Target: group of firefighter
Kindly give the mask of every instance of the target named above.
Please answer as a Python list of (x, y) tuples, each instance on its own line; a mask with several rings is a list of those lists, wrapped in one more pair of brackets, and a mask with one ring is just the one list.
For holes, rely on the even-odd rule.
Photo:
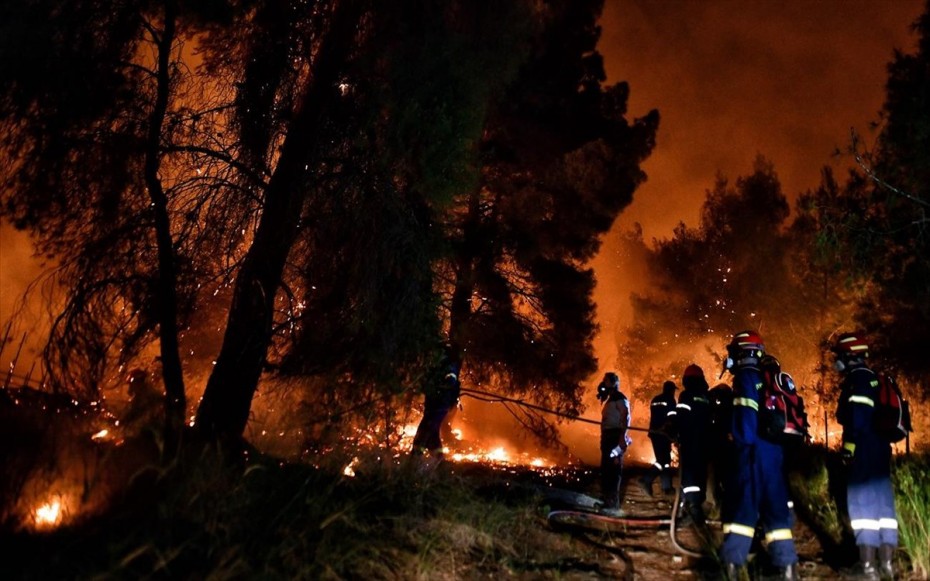
[[(710, 390), (702, 369), (692, 363), (682, 373), (682, 394), (675, 400), (676, 384), (669, 380), (651, 401), (649, 433), (655, 455), (653, 468), (638, 483), (650, 497), (657, 477), (665, 494), (673, 494), (671, 465), (672, 442), (677, 440), (680, 471), (680, 508), (685, 518), (703, 528), (709, 465), (715, 474), (714, 497), (720, 504), (720, 515), (724, 536), (719, 552), (728, 580), (746, 579), (748, 558), (758, 527), (763, 533), (767, 553), (779, 579), (798, 579), (798, 558), (791, 531), (792, 518), (784, 465), (786, 451), (783, 444), (761, 430), (760, 411), (764, 381), (778, 361), (766, 352), (761, 336), (753, 330), (736, 333), (727, 347), (725, 368), (732, 376), (731, 386), (720, 384)], [(899, 540), (890, 471), (892, 445), (875, 432), (872, 421), (878, 384), (877, 376), (867, 364), (869, 345), (862, 335), (854, 333), (841, 334), (832, 348), (835, 359), (834, 368), (842, 378), (836, 417), (843, 428), (842, 457), (848, 469), (847, 498), (849, 516), (860, 558), (848, 576), (865, 579), (894, 579), (893, 554)], [(620, 390), (618, 375), (609, 371), (598, 387), (598, 397), (603, 403), (601, 429), (601, 480), (604, 514), (620, 516), (620, 485), (624, 451), (629, 447), (630, 404)]]

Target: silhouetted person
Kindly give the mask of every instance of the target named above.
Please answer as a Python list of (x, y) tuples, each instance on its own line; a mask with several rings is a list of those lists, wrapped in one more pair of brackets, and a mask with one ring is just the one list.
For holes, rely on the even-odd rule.
[(630, 407), (628, 399), (620, 391), (620, 380), (615, 372), (607, 372), (598, 387), (598, 399), (603, 402), (600, 441), (601, 463), (601, 488), (604, 503), (600, 512), (613, 516), (618, 516), (622, 514), (620, 507), (620, 488), (622, 475), (623, 459), (626, 450), (632, 441), (628, 434), (630, 422)]
[(692, 364), (687, 366), (683, 373), (682, 382), (684, 389), (678, 398), (676, 422), (678, 426), (679, 461), (681, 466), (681, 496), (685, 513), (697, 524), (703, 524), (705, 520), (703, 505), (706, 498), (709, 435), (711, 424), (711, 410), (708, 395), (708, 385), (702, 369), (698, 365)]
[(446, 355), (434, 371), (433, 376), (424, 387), (424, 412), (413, 441), (413, 450), (414, 454), (427, 455), (440, 460), (443, 456), (443, 448), (441, 440), (441, 430), (448, 414), (458, 403), (460, 395), (459, 365), (451, 356)]
[(733, 402), (733, 389), (725, 383), (719, 383), (708, 391), (711, 413), (711, 423), (709, 435), (709, 446), (711, 451), (709, 466), (710, 475), (709, 479), (715, 505), (720, 513), (721, 522), (730, 522), (731, 515), (727, 514), (725, 508), (729, 505), (724, 502), (728, 490), (732, 490), (735, 485), (733, 480), (735, 475), (735, 449), (731, 433)]
[(647, 495), (652, 496), (652, 484), (658, 476), (662, 491), (666, 494), (673, 494), (671, 460), (672, 439), (669, 432), (674, 429), (673, 422), (677, 414), (675, 394), (677, 387), (673, 381), (666, 381), (663, 385), (662, 392), (651, 399), (650, 408), (649, 434), (655, 458), (653, 465), (640, 481), (641, 486)]

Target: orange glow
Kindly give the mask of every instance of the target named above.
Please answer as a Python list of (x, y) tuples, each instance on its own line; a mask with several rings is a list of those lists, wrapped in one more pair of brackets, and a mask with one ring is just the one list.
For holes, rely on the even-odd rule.
[(356, 474), (353, 468), (358, 465), (359, 461), (359, 457), (354, 457), (350, 463), (343, 469), (343, 475), (350, 477), (355, 477)]
[(65, 510), (64, 500), (60, 496), (56, 496), (45, 503), (35, 508), (33, 515), (34, 524), (36, 529), (41, 530), (53, 529), (61, 524), (64, 516)]

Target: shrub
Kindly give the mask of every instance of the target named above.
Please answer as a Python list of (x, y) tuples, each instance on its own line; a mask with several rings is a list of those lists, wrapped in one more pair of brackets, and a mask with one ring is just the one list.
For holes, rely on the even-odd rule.
[(894, 463), (892, 475), (895, 493), (895, 501), (898, 519), (899, 541), (909, 558), (911, 570), (924, 580), (930, 577), (930, 487), (926, 486), (930, 478), (930, 452), (926, 451), (918, 454), (897, 457)]

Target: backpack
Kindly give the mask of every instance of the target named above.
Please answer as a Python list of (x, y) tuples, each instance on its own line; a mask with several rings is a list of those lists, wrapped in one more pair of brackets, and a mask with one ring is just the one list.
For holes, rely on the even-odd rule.
[(893, 376), (879, 371), (876, 375), (878, 379), (878, 389), (875, 399), (875, 405), (873, 417), (873, 426), (879, 437), (891, 443), (895, 443), (904, 439), (912, 430), (911, 420), (908, 402), (904, 398)]
[(764, 439), (777, 443), (789, 445), (802, 442), (807, 438), (809, 425), (803, 399), (797, 392), (792, 376), (785, 372), (779, 372), (773, 375), (767, 372), (763, 376), (763, 386), (760, 396), (759, 419), (759, 433)]

